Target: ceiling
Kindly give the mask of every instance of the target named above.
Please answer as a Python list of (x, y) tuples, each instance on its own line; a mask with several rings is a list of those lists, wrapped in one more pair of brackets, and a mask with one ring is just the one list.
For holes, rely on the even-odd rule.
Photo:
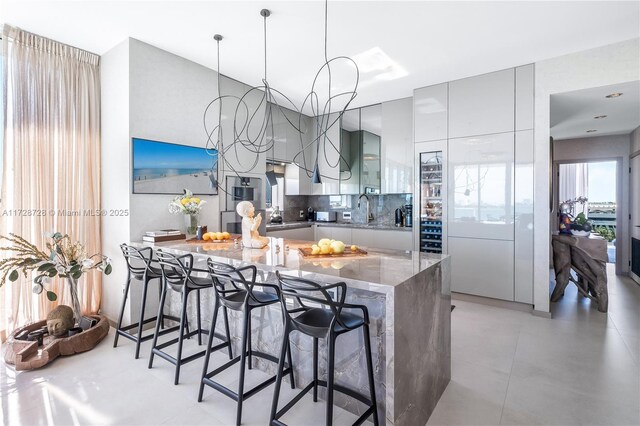
[[(626, 83), (587, 89), (559, 94), (551, 96), (551, 136), (556, 140), (603, 136), (607, 135), (628, 134), (640, 125), (640, 81)], [(607, 98), (606, 96), (613, 93), (622, 93), (620, 97)], [(594, 132), (587, 132), (587, 130), (597, 130)], [(597, 119), (593, 117), (602, 117)]]
[[(535, 1), (488, 2), (374, 1), (329, 1), (328, 56), (346, 55), (355, 59), (361, 69), (358, 95), (351, 106), (361, 106), (410, 96), (415, 88), (520, 65), (637, 37), (640, 33), (640, 2), (592, 1), (547, 2)], [(0, 21), (101, 55), (128, 37), (133, 37), (211, 68), (216, 69), (214, 33), (220, 33), (225, 37), (221, 44), (221, 73), (246, 83), (259, 86), (263, 75), (263, 23), (258, 11), (266, 7), (273, 13), (268, 20), (268, 78), (271, 86), (284, 92), (299, 105), (310, 90), (313, 78), (323, 62), (323, 1), (126, 1), (0, 0)], [(349, 87), (346, 77), (335, 83), (341, 89)]]

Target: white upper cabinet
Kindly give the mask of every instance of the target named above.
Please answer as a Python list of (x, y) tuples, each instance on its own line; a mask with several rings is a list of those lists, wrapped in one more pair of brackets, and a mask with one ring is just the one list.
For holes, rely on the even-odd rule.
[[(222, 103), (222, 117), (235, 117), (236, 129), (240, 134), (239, 138), (245, 142), (250, 139), (257, 144), (261, 142), (257, 138), (263, 131), (265, 108), (262, 92), (254, 91), (244, 97), (249, 113), (244, 107), (237, 108), (238, 104), (237, 99), (229, 98)], [(247, 148), (237, 140), (234, 147), (234, 128), (233, 119), (223, 119), (222, 125), (223, 131), (223, 143), (226, 161), (219, 169), (233, 171), (239, 174), (265, 175), (266, 171), (266, 159), (271, 156), (271, 152), (258, 154)], [(228, 93), (240, 97), (251, 87), (231, 80), (226, 83), (225, 88)]]
[(515, 69), (509, 69), (455, 81), (449, 83), (449, 121), (448, 125), (449, 133), (448, 138), (457, 138), (475, 135), (481, 135), (514, 131), (514, 120), (515, 108), (514, 104), (515, 80)]
[(412, 120), (413, 98), (406, 98), (388, 102), (382, 103), (381, 167), (382, 171), (381, 180), (381, 194), (408, 193), (413, 192), (413, 157)]
[(448, 183), (448, 236), (457, 237), (514, 240), (514, 178), (513, 174), (514, 164), (514, 132), (504, 133), (449, 140)]
[(534, 65), (532, 64), (515, 68), (515, 131), (533, 129), (534, 115)]
[(273, 127), (269, 126), (267, 130), (267, 137), (269, 138), (273, 137), (274, 142), (272, 151), (267, 153), (267, 159), (271, 159), (279, 161), (285, 161), (287, 158), (287, 139), (286, 135), (288, 124), (285, 119), (282, 111), (278, 107), (274, 105), (271, 110)]
[(447, 139), (448, 135), (447, 133), (448, 91), (448, 82), (436, 85), (422, 88), (414, 90), (414, 142), (418, 142)]

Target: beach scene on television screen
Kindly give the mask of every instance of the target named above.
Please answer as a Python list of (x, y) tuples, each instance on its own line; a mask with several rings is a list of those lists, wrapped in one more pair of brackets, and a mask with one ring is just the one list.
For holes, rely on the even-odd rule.
[(195, 194), (217, 194), (217, 151), (196, 147), (138, 139), (133, 138), (133, 193), (181, 194), (186, 187)]

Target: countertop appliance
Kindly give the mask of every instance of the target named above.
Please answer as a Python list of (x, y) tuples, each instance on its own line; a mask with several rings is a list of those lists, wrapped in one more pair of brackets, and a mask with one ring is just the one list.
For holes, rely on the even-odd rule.
[(404, 214), (401, 208), (397, 208), (395, 211), (395, 225), (396, 227), (400, 227), (404, 226)]
[(315, 221), (315, 213), (313, 208), (311, 207), (310, 206), (307, 210), (307, 219), (310, 223), (311, 222)]
[(337, 222), (337, 213), (335, 212), (325, 212), (319, 211), (315, 213), (316, 219), (314, 219), (318, 222)]
[(404, 207), (404, 226), (407, 227), (412, 227), (413, 213), (413, 205), (411, 204), (406, 204)]

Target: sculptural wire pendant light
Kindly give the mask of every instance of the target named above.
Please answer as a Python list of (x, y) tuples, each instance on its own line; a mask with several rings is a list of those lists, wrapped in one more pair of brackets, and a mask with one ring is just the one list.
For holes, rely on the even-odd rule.
[[(274, 108), (278, 108), (288, 124), (295, 129), (300, 143), (299, 150), (293, 157), (293, 163), (304, 170), (314, 183), (321, 183), (323, 179), (336, 180), (335, 176), (320, 174), (319, 159), (322, 154), (324, 163), (330, 168), (339, 168), (342, 161), (347, 167), (347, 174), (351, 174), (350, 166), (340, 152), (340, 143), (331, 139), (328, 132), (334, 125), (339, 124), (343, 114), (356, 95), (359, 76), (357, 64), (350, 58), (343, 56), (328, 59), (328, 1), (325, 0), (324, 17), (324, 62), (314, 78), (311, 90), (304, 100), (300, 109), (285, 95), (271, 86), (267, 79), (267, 18), (272, 14), (268, 9), (261, 9), (260, 14), (263, 18), (264, 48), (264, 73), (261, 86), (250, 87), (241, 97), (222, 94), (221, 88), (220, 57), (220, 41), (224, 38), (220, 35), (213, 36), (217, 43), (217, 75), (218, 97), (211, 101), (205, 110), (203, 119), (207, 138), (206, 148), (210, 155), (217, 155), (218, 165), (222, 166), (225, 173), (230, 173), (238, 176), (242, 173), (249, 173), (257, 166), (261, 155), (274, 149), (275, 138), (273, 122)], [(333, 92), (331, 67), (341, 61), (347, 63), (353, 74), (353, 89), (335, 94)], [(233, 137), (231, 141), (225, 139), (222, 124), (223, 112), (223, 100), (237, 102), (233, 117)], [(303, 110), (306, 105), (316, 120), (315, 137), (308, 142), (303, 141)], [(319, 92), (316, 87), (320, 82), (320, 77), (324, 72), (327, 76), (327, 98), (321, 110)], [(217, 124), (209, 130), (207, 124), (207, 115), (214, 104), (218, 104)], [(275, 94), (285, 103), (287, 108), (297, 113), (298, 119), (296, 124), (286, 115)], [(313, 168), (307, 166), (305, 151), (310, 149), (316, 152)], [(347, 99), (343, 107), (337, 112), (332, 110), (332, 104), (342, 97)], [(335, 164), (329, 161), (329, 150), (336, 150), (338, 160)], [(249, 159), (250, 164), (246, 166), (241, 163), (241, 158)], [(264, 107), (264, 116), (258, 113)], [(233, 163), (230, 157), (234, 153)], [(225, 191), (218, 185), (220, 190)]]
[[(334, 141), (329, 133), (333, 126), (340, 125), (343, 115), (357, 95), (357, 89), (359, 81), (359, 70), (357, 64), (350, 58), (346, 56), (340, 56), (329, 58), (328, 51), (328, 0), (325, 0), (324, 9), (324, 61), (314, 78), (310, 92), (306, 97), (301, 107), (301, 112), (308, 103), (316, 122), (316, 138), (311, 142), (315, 144), (315, 160), (311, 174), (307, 173), (311, 178), (313, 183), (322, 183), (322, 179), (331, 180), (337, 180), (341, 178), (332, 175), (322, 174), (319, 166), (321, 157), (328, 169), (336, 168), (340, 169), (341, 163), (347, 167), (343, 179), (349, 179), (351, 175), (351, 168), (349, 163), (343, 155), (340, 149), (340, 129), (336, 132), (338, 140)], [(342, 63), (343, 68), (351, 72), (352, 86), (346, 85), (347, 89), (341, 91), (334, 86), (332, 67)], [(323, 107), (320, 109), (320, 95), (317, 86), (322, 84), (322, 77), (325, 73), (326, 98)], [(334, 105), (341, 102), (345, 103), (338, 111), (334, 111)], [(335, 163), (330, 162), (329, 158), (338, 158)], [(306, 164), (300, 166), (307, 170)]]

